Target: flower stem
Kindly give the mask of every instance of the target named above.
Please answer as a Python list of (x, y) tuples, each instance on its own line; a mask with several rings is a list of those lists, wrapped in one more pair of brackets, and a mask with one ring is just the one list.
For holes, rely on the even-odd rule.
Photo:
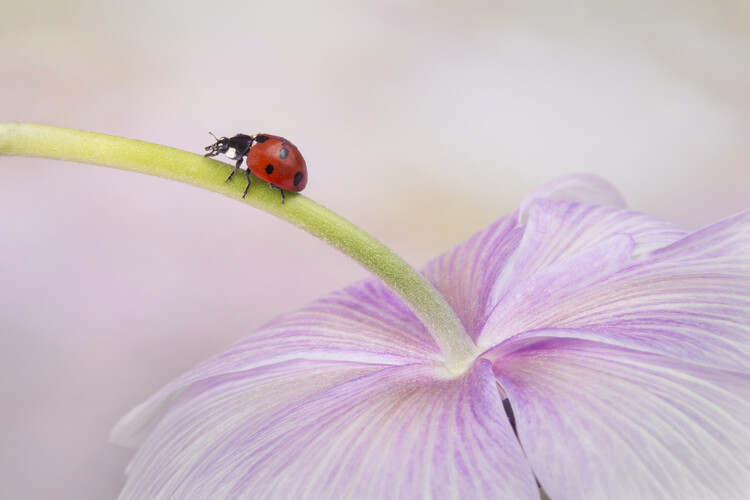
[(102, 134), (62, 128), (22, 123), (0, 123), (0, 155), (36, 157), (73, 161), (117, 168), (159, 176), (198, 186), (227, 196), (254, 206), (301, 228), (336, 248), (362, 265), (386, 284), (410, 307), (431, 333), (442, 352), (449, 367), (459, 369), (474, 355), (475, 345), (466, 333), (458, 318), (440, 293), (416, 270), (377, 240), (350, 222), (299, 193), (286, 193), (286, 203), (281, 204), (278, 193), (257, 182), (252, 184), (245, 199), (241, 198), (245, 182), (224, 182), (227, 176), (227, 164), (192, 153), (151, 143)]

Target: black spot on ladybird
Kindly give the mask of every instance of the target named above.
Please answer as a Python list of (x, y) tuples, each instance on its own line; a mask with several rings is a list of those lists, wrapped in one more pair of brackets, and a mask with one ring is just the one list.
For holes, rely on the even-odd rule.
[(293, 181), (293, 184), (295, 187), (299, 185), (303, 179), (303, 175), (301, 171), (299, 171), (295, 173)]
[(265, 167), (265, 172), (270, 175), (271, 174), (273, 173), (274, 169), (273, 165), (269, 164)]
[(259, 135), (255, 137), (255, 142), (260, 143), (266, 142), (269, 138), (268, 136), (264, 135)]
[(289, 154), (289, 150), (287, 148), (283, 147), (282, 147), (279, 152), (279, 157), (283, 160), (287, 158)]

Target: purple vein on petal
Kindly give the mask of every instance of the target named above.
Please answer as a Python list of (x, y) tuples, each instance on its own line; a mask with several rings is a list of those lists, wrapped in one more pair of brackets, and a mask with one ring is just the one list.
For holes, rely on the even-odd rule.
[(636, 212), (622, 210), (624, 202), (620, 194), (607, 182), (591, 175), (572, 175), (547, 184), (526, 197), (519, 211), (498, 221), (485, 230), (428, 264), (425, 273), (447, 299), (461, 319), (468, 333), (475, 339), (488, 313), (506, 291), (544, 266), (567, 257), (586, 247), (597, 244), (615, 234), (624, 233), (631, 235), (640, 249), (658, 248), (672, 242), (684, 234), (683, 230)]
[[(225, 444), (237, 426), (252, 424), (271, 412), (279, 411), (302, 398), (309, 398), (334, 386), (379, 370), (383, 366), (341, 363), (333, 364), (303, 360), (297, 360), (256, 368), (240, 373), (232, 373), (201, 380), (172, 395), (169, 406), (150, 433), (149, 439), (140, 446), (127, 471), (130, 478), (123, 493), (123, 498), (155, 498), (159, 496), (174, 496), (191, 477), (196, 481), (211, 475), (209, 471), (232, 459), (231, 454), (218, 457), (211, 464), (203, 459)], [(206, 481), (207, 490), (214, 489), (213, 496), (220, 495), (223, 487), (219, 484)], [(124, 434), (130, 430), (126, 419), (115, 431)], [(182, 490), (189, 496), (197, 497), (200, 487), (193, 492)]]
[[(491, 491), (506, 491), (511, 498), (532, 498), (536, 493), (530, 471), (520, 458), (520, 449), (511, 436), (512, 431), (500, 410), (502, 406), (488, 365), (481, 364), (462, 377), (455, 379), (441, 379), (432, 368), (416, 365), (390, 368), (333, 389), (313, 400), (302, 402), (298, 408), (287, 410), (281, 422), (272, 415), (267, 426), (255, 431), (269, 434), (259, 445), (256, 435), (249, 436), (247, 443), (264, 448), (262, 457), (247, 455), (252, 462), (233, 493), (239, 493), (251, 483), (260, 487), (271, 496), (304, 496), (312, 494), (333, 498), (410, 498), (427, 494), (434, 498), (457, 498), (463, 494), (482, 499)], [(275, 467), (269, 464), (284, 446), (294, 446), (294, 460)], [(274, 469), (273, 482), (264, 474)], [(319, 417), (311, 422), (310, 415)]]
[[(536, 484), (505, 416), (489, 362), (481, 361), (459, 378), (444, 378), (438, 367), (414, 365), (376, 369), (357, 364), (324, 366), (303, 360), (258, 370), (275, 372), (242, 374), (244, 379), (183, 392), (136, 457), (131, 468), (132, 481), (126, 487), (127, 497), (200, 495), (248, 496), (263, 498), (412, 498), (427, 495), (433, 498), (497, 498), (498, 492), (509, 498), (538, 498)], [(327, 369), (333, 371), (324, 384), (316, 381)]]
[(695, 363), (750, 372), (750, 251), (750, 212), (746, 212), (691, 234), (667, 247), (645, 254), (621, 270), (582, 290), (557, 294), (557, 300), (533, 318), (520, 310), (520, 317), (508, 318), (521, 337), (536, 337), (535, 328), (566, 328), (569, 335), (667, 355)]
[(633, 254), (638, 254), (669, 245), (685, 235), (686, 231), (637, 212), (609, 207), (559, 201), (540, 200), (529, 205), (526, 225), (523, 238), (515, 254), (495, 285), (492, 294), (492, 299), (497, 301), (509, 290), (538, 271), (588, 249), (616, 235), (626, 235), (634, 240)]
[(626, 235), (617, 235), (571, 257), (555, 263), (536, 273), (509, 291), (496, 306), (488, 317), (478, 340), (479, 347), (486, 349), (516, 334), (558, 324), (567, 320), (568, 316), (573, 315), (578, 311), (586, 311), (590, 307), (588, 293), (589, 289), (598, 282), (611, 276), (628, 263), (634, 245), (632, 239)]
[(264, 327), (236, 343), (228, 350), (203, 362), (190, 371), (170, 383), (126, 415), (113, 431), (113, 440), (127, 446), (139, 445), (175, 395), (189, 386), (216, 377), (238, 374), (261, 367), (300, 359), (336, 363), (360, 363), (368, 365), (400, 365), (418, 362), (438, 362), (442, 359), (438, 348), (419, 320), (395, 295), (377, 280), (368, 279), (319, 300), (302, 310), (279, 317)]
[(468, 334), (475, 340), (491, 302), (489, 296), (493, 284), (515, 250), (523, 234), (523, 229), (518, 226), (516, 215), (511, 215), (494, 223), (488, 228), (429, 263), (424, 270), (426, 276), (444, 296), (459, 317)]
[(618, 208), (625, 208), (626, 204), (624, 199), (617, 189), (608, 182), (597, 176), (586, 174), (572, 174), (549, 182), (536, 189), (524, 198), (519, 209), (519, 220), (525, 224), (527, 220), (529, 207), (540, 200), (563, 201), (591, 205), (608, 206)]
[[(524, 345), (523, 341), (513, 341), (487, 356), (494, 359), (494, 372), (513, 405), (520, 440), (539, 480), (552, 498), (740, 498), (747, 493), (747, 471), (750, 467), (750, 375), (697, 365), (658, 355), (578, 339), (556, 338)], [(518, 350), (508, 352), (514, 342)]]

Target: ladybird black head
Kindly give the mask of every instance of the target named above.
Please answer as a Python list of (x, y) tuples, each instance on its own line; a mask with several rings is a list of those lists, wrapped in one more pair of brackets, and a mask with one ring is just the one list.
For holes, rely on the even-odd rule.
[(204, 150), (209, 152), (203, 156), (208, 157), (215, 156), (219, 154), (223, 154), (227, 151), (229, 143), (229, 138), (225, 137), (218, 138), (211, 132), (208, 133), (213, 136), (216, 141), (214, 144), (205, 147)]
[(223, 154), (233, 160), (240, 160), (246, 155), (253, 143), (254, 138), (244, 134), (238, 134), (230, 138), (225, 137), (217, 138), (213, 133), (209, 132), (216, 139), (215, 143), (204, 148), (208, 152), (204, 156), (208, 157)]

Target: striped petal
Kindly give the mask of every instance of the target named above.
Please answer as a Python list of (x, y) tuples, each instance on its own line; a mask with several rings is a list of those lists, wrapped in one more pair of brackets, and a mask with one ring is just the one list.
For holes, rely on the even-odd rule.
[[(451, 304), (472, 338), (477, 339), (496, 305), (522, 283), (537, 273), (599, 245), (615, 236), (625, 236), (635, 243), (629, 254), (640, 254), (669, 245), (687, 234), (684, 230), (634, 211), (624, 210), (622, 197), (611, 185), (596, 177), (585, 175), (573, 175), (550, 183), (538, 189), (526, 198), (517, 212), (498, 221), (427, 265), (425, 273)], [(479, 344), (487, 347), (503, 340), (503, 333), (485, 333)]]
[[(555, 499), (746, 498), (750, 465), (750, 375), (692, 364), (666, 357), (583, 340), (563, 338), (543, 339), (548, 332), (543, 330), (536, 342), (512, 342), (486, 354), (493, 359), (495, 373), (513, 407), (519, 439), (539, 481), (550, 497)], [(565, 332), (557, 332), (555, 336), (564, 337)]]
[(206, 361), (170, 383), (126, 415), (113, 430), (112, 440), (121, 445), (133, 447), (140, 445), (176, 395), (187, 388), (214, 378), (241, 374), (249, 370), (301, 359), (333, 363), (360, 363), (368, 365), (400, 365), (418, 362), (437, 362), (442, 359), (437, 345), (413, 313), (388, 289), (375, 279), (369, 279), (348, 287), (317, 301), (305, 309), (279, 317), (260, 330), (238, 342), (225, 352)]
[(637, 212), (608, 206), (601, 206), (561, 201), (537, 200), (529, 205), (524, 216), (526, 220), (523, 236), (517, 250), (495, 283), (490, 298), (495, 301), (501, 300), (506, 293), (537, 272), (586, 250), (616, 235), (626, 235), (634, 241), (633, 253), (637, 255), (669, 245), (687, 234), (683, 229)]
[(520, 219), (522, 223), (526, 222), (529, 208), (536, 202), (540, 200), (565, 201), (590, 205), (608, 206), (619, 208), (625, 208), (626, 204), (624, 199), (617, 189), (604, 179), (590, 174), (573, 174), (550, 181), (538, 188), (525, 197), (520, 206)]
[(550, 326), (557, 326), (570, 315), (582, 310), (587, 312), (589, 305), (587, 300), (591, 287), (612, 276), (628, 263), (634, 247), (634, 241), (627, 235), (618, 235), (610, 238), (582, 252), (550, 265), (534, 274), (507, 292), (494, 308), (484, 324), (478, 343), (481, 348), (487, 349), (517, 334)]
[(475, 235), (467, 241), (429, 263), (424, 271), (426, 276), (443, 295), (457, 314), (468, 334), (475, 339), (482, 327), (484, 320), (492, 309), (491, 293), (493, 285), (517, 247), (523, 235), (523, 228), (518, 225), (516, 214), (499, 220), (483, 231)]
[(486, 348), (514, 335), (536, 337), (540, 328), (563, 328), (580, 330), (579, 337), (672, 356), (688, 361), (737, 370), (750, 371), (750, 225), (750, 212), (746, 212), (684, 237), (670, 245), (632, 258), (625, 242), (615, 245), (616, 239), (552, 265), (525, 280), (503, 298), (488, 319), (479, 343)]
[(507, 420), (489, 362), (481, 360), (459, 378), (447, 378), (440, 368), (421, 365), (382, 368), (357, 364), (345, 365), (306, 361), (289, 362), (205, 381), (179, 394), (132, 462), (123, 498), (373, 498), (538, 498), (538, 491), (529, 466)]

